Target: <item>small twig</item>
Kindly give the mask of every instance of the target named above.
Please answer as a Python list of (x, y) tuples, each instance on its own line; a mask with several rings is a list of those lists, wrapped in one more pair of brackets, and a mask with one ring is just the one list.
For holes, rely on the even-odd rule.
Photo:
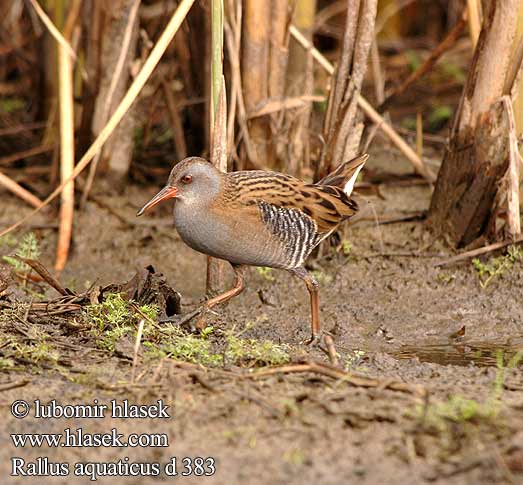
[(305, 96), (292, 97), (279, 100), (269, 100), (261, 107), (255, 111), (248, 114), (248, 119), (251, 119), (275, 113), (279, 111), (301, 108), (313, 102), (321, 102), (325, 101), (325, 97), (316, 95), (303, 95)]
[(382, 252), (365, 255), (361, 255), (361, 259), (384, 258), (395, 257), (418, 258), (429, 258), (442, 257), (443, 253), (422, 253), (414, 251), (410, 252), (404, 252), (398, 251), (400, 252)]
[(332, 366), (338, 367), (339, 363), (338, 355), (332, 338), (329, 334), (324, 336), (324, 341), (327, 348), (328, 357), (330, 362)]
[(420, 221), (426, 219), (426, 211), (417, 211), (419, 212), (412, 213), (396, 216), (381, 217), (377, 219), (373, 216), (367, 216), (356, 219), (353, 224), (370, 221), (375, 223), (378, 225), (383, 225), (414, 221)]
[(438, 262), (433, 265), (436, 267), (447, 266), (453, 264), (481, 255), (501, 249), (508, 246), (518, 244), (523, 242), (523, 236), (521, 236), (512, 241), (508, 241), (491, 244), (483, 247), (462, 253), (456, 256), (450, 258), (446, 260)]
[(385, 101), (378, 106), (377, 110), (381, 113), (389, 107), (393, 99), (404, 93), (408, 87), (432, 69), (435, 64), (442, 55), (455, 45), (456, 42), (463, 31), (466, 24), (466, 12), (463, 12), (460, 19), (453, 28), (436, 48), (430, 53), (429, 57), (396, 88), (386, 97)]
[(23, 159), (37, 155), (41, 154), (54, 149), (54, 145), (50, 145), (42, 144), (42, 145), (18, 152), (4, 157), (0, 158), (0, 166), (5, 166), (17, 161)]
[(246, 392), (239, 391), (232, 389), (228, 392), (231, 392), (241, 398), (256, 404), (262, 408), (269, 412), (270, 416), (273, 418), (280, 418), (282, 414), (281, 411), (276, 408), (269, 403), (261, 397), (252, 395), (252, 391)]
[(197, 382), (205, 389), (210, 390), (208, 391), (215, 393), (219, 391), (213, 386), (205, 379), (202, 376), (200, 372), (190, 372), (188, 375), (191, 377)]
[(139, 355), (138, 354), (141, 342), (145, 320), (141, 319), (139, 323), (138, 329), (135, 342), (133, 359), (132, 370), (132, 376), (131, 380), (133, 384), (135, 383), (136, 371), (138, 360)]
[(420, 110), (417, 111), (416, 120), (416, 152), (420, 158), (422, 158), (423, 152), (423, 127), (422, 114)]
[(384, 89), (385, 82), (383, 78), (382, 68), (380, 62), (378, 43), (376, 33), (371, 47), (371, 63), (376, 99), (379, 104), (382, 104), (385, 98), (385, 87)]
[[(91, 194), (88, 194), (89, 200), (93, 201), (97, 205), (101, 208), (106, 210), (124, 224), (132, 228), (135, 224), (133, 220), (121, 214), (110, 205), (99, 198)], [(83, 184), (78, 184), (81, 186)]]
[(45, 122), (33, 122), (29, 123), (11, 126), (0, 129), (0, 136), (13, 135), (22, 132), (33, 130), (37, 130), (43, 128), (45, 128), (46, 124)]
[[(316, 362), (312, 361), (299, 364), (282, 366), (256, 372), (241, 376), (244, 378), (251, 378), (266, 377), (272, 375), (283, 373), (296, 373), (313, 372), (346, 382), (356, 387), (377, 388), (384, 385), (384, 381), (377, 379), (353, 374), (324, 363)], [(420, 386), (410, 385), (403, 382), (387, 380), (386, 385), (388, 389), (421, 395), (425, 395), (427, 390)]]
[(45, 281), (59, 293), (63, 296), (71, 296), (69, 292), (63, 287), (57, 279), (53, 277), (47, 269), (37, 260), (31, 259), (15, 256), (15, 258), (23, 262), (29, 266)]
[(32, 194), (16, 182), (1, 172), (0, 173), (0, 185), (7, 189), (23, 200), (37, 209), (43, 207), (43, 202), (37, 197)]
[(23, 379), (18, 381), (17, 381), (0, 385), (0, 392), (6, 391), (12, 389), (22, 387), (32, 382), (28, 379)]
[(381, 225), (393, 224), (403, 222), (417, 221), (421, 221), (426, 219), (427, 215), (426, 211), (420, 211), (413, 214), (410, 214), (399, 216), (384, 218), (381, 219), (377, 222)]
[[(423, 133), (423, 141), (428, 143), (439, 144), (447, 145), (449, 141), (448, 142), (448, 138), (440, 135), (438, 135)], [(396, 126), (395, 128), (398, 133), (409, 136), (415, 136), (418, 134), (411, 130), (402, 127)]]

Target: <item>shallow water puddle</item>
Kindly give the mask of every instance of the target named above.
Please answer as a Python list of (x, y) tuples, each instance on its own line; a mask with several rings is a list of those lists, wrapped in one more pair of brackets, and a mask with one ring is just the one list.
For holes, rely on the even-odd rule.
[[(523, 354), (523, 338), (509, 343), (483, 342), (466, 343), (462, 342), (454, 342), (435, 344), (407, 345), (402, 346), (398, 351), (392, 354), (394, 357), (404, 359), (418, 358), (422, 362), (427, 362), (436, 363), (442, 365), (456, 365), (467, 366), (472, 363), (479, 366), (498, 366), (498, 361), (505, 366), (511, 364), (511, 360), (519, 353), (519, 357)], [(523, 366), (523, 360), (522, 358), (516, 358), (518, 366)], [(512, 361), (512, 365), (516, 362)]]

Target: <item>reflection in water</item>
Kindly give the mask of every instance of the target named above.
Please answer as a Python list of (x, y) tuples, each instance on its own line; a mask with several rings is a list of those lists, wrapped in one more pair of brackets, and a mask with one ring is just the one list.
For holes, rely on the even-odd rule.
[(480, 342), (457, 342), (438, 344), (404, 345), (398, 351), (393, 354), (395, 357), (404, 359), (417, 358), (422, 362), (430, 362), (442, 365), (459, 365), (466, 366), (472, 363), (479, 366), (501, 366), (514, 365), (523, 366), (523, 338), (516, 341), (512, 340), (510, 343)]

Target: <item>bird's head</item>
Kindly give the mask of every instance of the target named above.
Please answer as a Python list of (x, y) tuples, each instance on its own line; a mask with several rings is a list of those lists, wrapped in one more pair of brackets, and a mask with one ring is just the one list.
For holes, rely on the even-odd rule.
[(191, 157), (185, 159), (174, 166), (169, 176), (166, 186), (158, 193), (138, 211), (137, 216), (139, 216), (159, 203), (172, 198), (181, 202), (189, 204), (204, 204), (212, 202), (216, 197), (220, 190), (222, 173), (217, 169), (208, 161), (199, 157)]

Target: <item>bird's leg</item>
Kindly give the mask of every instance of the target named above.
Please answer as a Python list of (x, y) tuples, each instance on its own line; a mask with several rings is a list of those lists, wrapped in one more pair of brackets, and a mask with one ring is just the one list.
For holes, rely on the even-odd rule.
[(204, 318), (206, 312), (215, 306), (223, 303), (240, 294), (245, 289), (245, 274), (246, 266), (240, 265), (231, 264), (235, 274), (235, 281), (233, 287), (221, 294), (207, 300), (202, 306), (200, 313), (200, 317), (195, 327), (200, 330), (205, 327), (205, 322)]
[(319, 285), (312, 275), (303, 267), (300, 267), (289, 270), (289, 271), (304, 281), (307, 287), (310, 296), (311, 306), (311, 338), (305, 342), (308, 345), (313, 343), (317, 343), (320, 336), (319, 302)]
[(217, 305), (225, 302), (241, 293), (245, 287), (244, 276), (246, 266), (231, 264), (235, 274), (235, 282), (233, 287), (227, 291), (208, 300), (199, 307), (189, 313), (182, 315), (176, 315), (172, 317), (168, 317), (160, 320), (160, 322), (173, 322), (178, 325), (182, 326), (187, 324), (196, 317), (199, 316), (198, 320), (193, 328), (192, 324), (190, 328), (201, 330), (205, 327), (205, 321), (204, 317), (208, 310)]

